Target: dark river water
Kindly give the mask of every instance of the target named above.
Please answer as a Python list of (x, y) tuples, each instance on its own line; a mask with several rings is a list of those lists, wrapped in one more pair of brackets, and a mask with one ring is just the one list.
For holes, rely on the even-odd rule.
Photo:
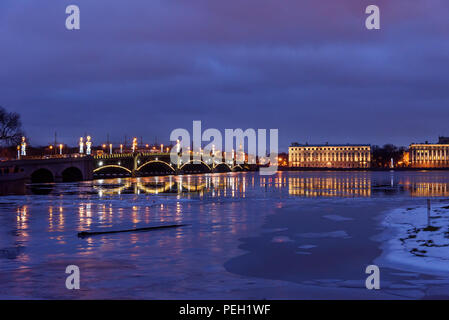
[[(371, 299), (449, 298), (449, 252), (447, 240), (449, 236), (449, 171), (413, 172), (352, 172), (280, 172), (273, 176), (261, 176), (257, 173), (234, 173), (98, 180), (88, 182), (26, 186), (24, 195), (0, 196), (0, 298), (15, 299), (328, 299), (364, 298)], [(78, 232), (121, 230), (182, 223), (184, 227), (154, 231), (107, 234), (78, 238)], [(372, 263), (380, 267), (381, 290), (368, 290), (365, 286), (365, 268)], [(68, 290), (65, 286), (67, 265), (77, 265), (80, 270), (80, 290)], [(427, 198), (432, 206), (427, 217)]]

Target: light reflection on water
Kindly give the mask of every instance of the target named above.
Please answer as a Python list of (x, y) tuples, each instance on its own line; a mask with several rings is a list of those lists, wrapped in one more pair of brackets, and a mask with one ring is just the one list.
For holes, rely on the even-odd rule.
[[(66, 214), (72, 214), (75, 208), (78, 214), (70, 216), (72, 221), (77, 216), (76, 231), (90, 230), (91, 226), (113, 227), (117, 223), (127, 219), (130, 224), (135, 225), (154, 222), (183, 222), (182, 212), (186, 204), (181, 201), (188, 199), (212, 202), (216, 199), (230, 198), (245, 199), (248, 189), (252, 196), (275, 197), (291, 196), (296, 197), (363, 197), (400, 195), (414, 197), (449, 197), (449, 174), (445, 172), (418, 172), (393, 174), (389, 173), (354, 172), (347, 173), (337, 172), (317, 172), (294, 173), (282, 172), (273, 177), (263, 177), (253, 173), (219, 174), (138, 178), (113, 179), (71, 184), (68, 193), (66, 186), (55, 185), (51, 195), (38, 197), (40, 207), (43, 199), (48, 202), (47, 211), (48, 233), (64, 232), (66, 222)], [(20, 204), (15, 208), (19, 241), (23, 243), (29, 235), (29, 226), (30, 212), (36, 205), (31, 198), (23, 197), (27, 204)], [(58, 203), (66, 198), (69, 194), (77, 199), (76, 204)], [(212, 222), (217, 223), (220, 212), (212, 211)], [(174, 205), (172, 213), (166, 210), (169, 205)], [(233, 203), (233, 210), (238, 210), (238, 204)], [(273, 196), (273, 190), (281, 191)]]
[[(237, 240), (259, 230), (265, 216), (286, 205), (292, 200), (346, 198), (363, 199), (390, 198), (449, 197), (449, 173), (444, 171), (424, 172), (280, 172), (274, 176), (260, 176), (256, 173), (234, 173), (98, 180), (90, 182), (51, 185), (53, 189), (49, 195), (8, 196), (0, 198), (0, 271), (11, 271), (15, 276), (8, 279), (1, 278), (4, 285), (0, 295), (11, 295), (34, 297), (20, 289), (22, 282), (38, 281), (39, 274), (45, 273), (47, 289), (55, 296), (64, 295), (64, 288), (54, 287), (52, 283), (64, 277), (64, 273), (47, 274), (47, 270), (58, 270), (67, 263), (91, 264), (98, 259), (105, 263), (104, 279), (115, 278), (123, 288), (131, 288), (131, 283), (121, 283), (118, 279), (126, 279), (129, 272), (143, 278), (143, 273), (152, 272), (151, 277), (171, 279), (175, 275), (181, 277), (186, 272), (204, 272), (204, 268), (214, 270), (229, 258), (241, 254)], [(76, 234), (81, 231), (115, 229), (124, 229), (164, 223), (187, 223), (191, 226), (167, 232), (112, 235), (78, 239)], [(28, 268), (36, 268), (40, 271), (29, 279), (18, 272)], [(134, 272), (119, 265), (114, 270), (115, 261), (137, 268)], [(91, 271), (90, 277), (100, 276), (95, 271)]]

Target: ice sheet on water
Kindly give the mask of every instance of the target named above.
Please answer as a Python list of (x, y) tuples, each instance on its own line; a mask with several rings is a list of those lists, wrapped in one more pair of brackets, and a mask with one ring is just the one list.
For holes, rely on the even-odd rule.
[(439, 208), (430, 212), (430, 216), (428, 216), (426, 207), (419, 207), (413, 210), (409, 208), (401, 208), (390, 211), (385, 216), (382, 222), (389, 236), (384, 236), (383, 255), (377, 259), (380, 263), (384, 262), (395, 266), (403, 270), (420, 272), (434, 274), (442, 274), (447, 275), (449, 268), (449, 234), (448, 230), (449, 222), (449, 209)]
[(30, 204), (34, 207), (58, 206), (62, 206), (66, 208), (73, 207), (84, 204), (93, 203), (97, 206), (105, 205), (108, 206), (116, 206), (122, 208), (144, 207), (165, 204), (173, 204), (181, 202), (194, 202), (199, 200), (176, 197), (170, 197), (154, 195), (143, 195), (124, 194), (120, 196), (100, 197), (97, 195), (87, 197), (76, 195), (64, 195), (64, 197), (55, 196), (54, 197), (43, 195), (13, 196), (6, 196), (2, 197), (2, 202), (0, 206), (11, 207), (19, 205), (25, 205)]

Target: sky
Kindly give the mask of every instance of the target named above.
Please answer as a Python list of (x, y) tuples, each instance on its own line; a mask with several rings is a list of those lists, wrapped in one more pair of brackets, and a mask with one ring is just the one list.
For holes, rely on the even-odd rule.
[[(308, 143), (355, 143), (408, 145), (413, 142), (436, 141), (439, 135), (449, 135), (449, 1), (445, 0), (281, 0), (158, 0), (1, 0), (0, 8), (0, 106), (21, 114), (25, 132), (33, 145), (52, 143), (56, 131), (60, 142), (75, 146), (80, 136), (90, 133), (95, 143), (104, 143), (108, 134), (112, 143), (121, 143), (126, 135), (140, 137), (147, 143), (167, 143), (172, 129), (184, 128), (192, 132), (192, 120), (201, 120), (203, 128), (279, 129), (279, 146), (284, 152), (291, 142)], [(365, 29), (365, 8), (374, 2), (380, 7), (381, 30)], [(81, 30), (70, 31), (65, 28), (66, 7), (72, 4), (80, 6)]]

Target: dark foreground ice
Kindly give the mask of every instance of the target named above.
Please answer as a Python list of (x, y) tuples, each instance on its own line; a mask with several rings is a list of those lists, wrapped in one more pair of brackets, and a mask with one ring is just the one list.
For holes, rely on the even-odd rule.
[[(389, 299), (449, 298), (448, 228), (449, 224), (449, 173), (441, 171), (429, 172), (281, 172), (272, 177), (261, 177), (256, 173), (241, 173), (102, 180), (91, 182), (45, 186), (47, 195), (29, 186), (26, 195), (12, 195), (0, 197), (0, 298), (13, 299), (267, 299)], [(102, 235), (78, 239), (77, 232), (127, 229), (171, 223), (185, 223), (189, 225), (180, 229)], [(381, 272), (381, 290), (365, 289), (365, 267), (371, 264), (379, 265)], [(81, 290), (68, 290), (65, 286), (67, 265), (78, 265), (81, 271)], [(431, 199), (432, 209), (430, 221), (427, 216), (426, 199)]]

